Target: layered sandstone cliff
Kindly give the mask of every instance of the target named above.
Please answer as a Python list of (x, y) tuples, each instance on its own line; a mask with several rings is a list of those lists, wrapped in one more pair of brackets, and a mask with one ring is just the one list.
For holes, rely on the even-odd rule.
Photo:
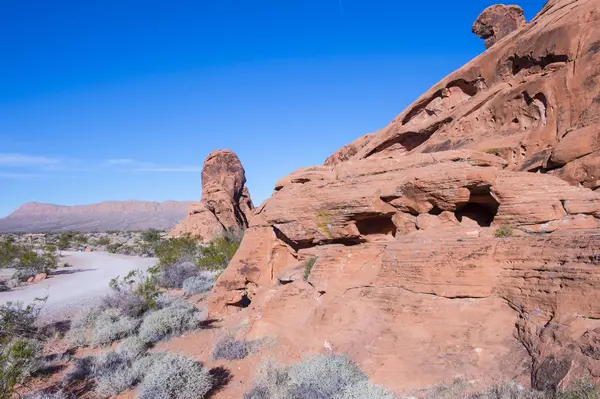
[[(494, 30), (501, 33), (483, 54), (436, 85), (387, 126), (340, 149), (321, 166), (298, 170), (277, 182), (273, 196), (256, 209), (238, 253), (218, 281), (209, 302), (211, 315), (245, 319), (247, 337), (276, 336), (286, 353), (300, 355), (324, 350), (350, 354), (376, 381), (400, 393), (464, 376), (482, 386), (514, 379), (541, 389), (552, 389), (582, 378), (600, 378), (600, 193), (592, 191), (599, 187), (600, 132), (600, 3), (592, 0), (550, 0), (532, 22)], [(491, 25), (504, 22), (488, 15)]]
[(254, 208), (248, 189), (245, 185), (246, 181), (244, 168), (236, 154), (228, 150), (218, 150), (209, 154), (204, 163), (202, 174), (202, 196), (201, 201), (190, 205), (187, 218), (171, 230), (170, 235), (175, 236), (187, 234), (198, 237), (205, 241), (209, 241), (229, 230), (235, 230), (248, 227), (248, 218)]

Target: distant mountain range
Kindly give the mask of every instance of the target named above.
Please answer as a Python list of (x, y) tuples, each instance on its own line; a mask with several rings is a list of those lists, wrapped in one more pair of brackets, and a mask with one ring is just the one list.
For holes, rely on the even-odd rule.
[(161, 229), (169, 229), (185, 219), (190, 202), (167, 201), (163, 202), (135, 201), (107, 201), (95, 204), (72, 206), (65, 206), (33, 202), (25, 204), (6, 217), (0, 219), (0, 232), (56, 232), (72, 230), (84, 232), (115, 230), (136, 230), (152, 228)]

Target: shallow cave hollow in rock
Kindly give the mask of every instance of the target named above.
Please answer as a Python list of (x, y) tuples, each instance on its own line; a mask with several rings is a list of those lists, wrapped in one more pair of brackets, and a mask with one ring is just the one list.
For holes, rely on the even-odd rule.
[(470, 194), (469, 200), (465, 203), (457, 204), (455, 215), (458, 221), (462, 223), (464, 217), (476, 222), (481, 227), (490, 227), (498, 211), (499, 205), (498, 201), (492, 195), (489, 186), (483, 186), (481, 187), (468, 187)]

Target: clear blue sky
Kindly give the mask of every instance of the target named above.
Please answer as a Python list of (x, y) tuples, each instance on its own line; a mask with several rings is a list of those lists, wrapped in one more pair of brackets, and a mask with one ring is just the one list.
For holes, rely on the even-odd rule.
[[(200, 171), (204, 159), (211, 150), (226, 148), (236, 151), (245, 166), (249, 188), (257, 205), (269, 195), (277, 179), (300, 167), (319, 164), (332, 152), (360, 136), (383, 127), (431, 85), (484, 50), (483, 42), (469, 31), (479, 12), (495, 1), (472, 0), (462, 2), (434, 1), (409, 2), (394, 0), (250, 0), (141, 1), (101, 0), (3, 1), (0, 24), (0, 216), (6, 215), (24, 202), (33, 201), (71, 205), (111, 200), (198, 200), (201, 192)], [(543, 0), (522, 1), (528, 21), (542, 8)]]

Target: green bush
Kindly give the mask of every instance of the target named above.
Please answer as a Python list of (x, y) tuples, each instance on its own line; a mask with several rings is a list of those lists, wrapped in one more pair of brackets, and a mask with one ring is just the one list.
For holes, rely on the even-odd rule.
[(71, 247), (71, 242), (76, 234), (73, 232), (61, 232), (59, 236), (57, 244), (58, 249), (63, 250), (65, 250)]
[(156, 229), (151, 228), (142, 232), (141, 235), (142, 240), (146, 242), (151, 244), (159, 242), (161, 239), (161, 231)]
[(213, 388), (213, 382), (208, 370), (200, 363), (190, 358), (168, 354), (155, 361), (146, 374), (141, 383), (139, 389), (139, 399), (154, 399), (161, 398), (184, 399), (194, 399), (203, 398)]
[(217, 237), (206, 246), (200, 248), (200, 256), (197, 261), (199, 269), (212, 271), (221, 270), (226, 268), (240, 246), (240, 243), (236, 241), (232, 241), (226, 237)]
[(36, 302), (27, 306), (20, 303), (9, 302), (0, 306), (0, 399), (10, 399), (18, 386), (26, 382), (41, 365), (40, 359), (42, 348), (41, 344), (36, 338), (40, 335), (34, 324), (41, 308)]
[(159, 268), (165, 265), (172, 264), (178, 261), (193, 261), (198, 257), (199, 245), (198, 240), (190, 235), (187, 235), (182, 237), (171, 238), (161, 241), (156, 245), (154, 250), (156, 259), (158, 257), (158, 266)]
[(102, 237), (97, 240), (97, 245), (102, 246), (108, 246), (111, 242), (110, 238), (108, 237)]

